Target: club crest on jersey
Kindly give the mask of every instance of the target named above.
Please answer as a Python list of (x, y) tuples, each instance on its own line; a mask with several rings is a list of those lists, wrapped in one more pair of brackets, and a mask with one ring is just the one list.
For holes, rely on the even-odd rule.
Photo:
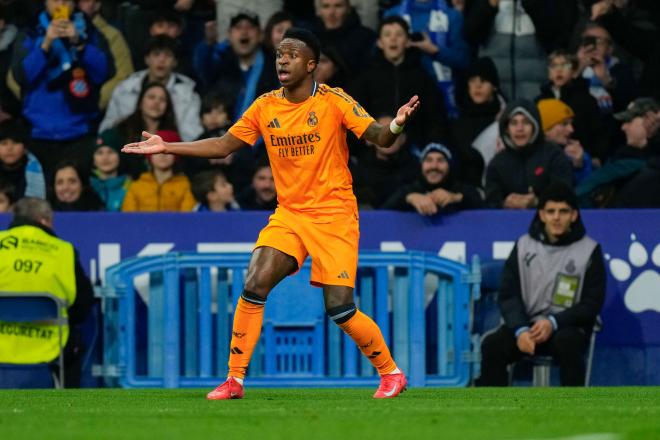
[(318, 124), (318, 119), (314, 112), (309, 112), (307, 123), (309, 126), (314, 127)]

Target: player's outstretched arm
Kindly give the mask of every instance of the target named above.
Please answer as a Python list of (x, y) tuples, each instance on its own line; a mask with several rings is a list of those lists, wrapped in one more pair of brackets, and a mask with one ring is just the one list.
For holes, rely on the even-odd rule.
[(227, 132), (221, 137), (212, 138), (191, 142), (182, 142), (170, 143), (163, 141), (161, 137), (144, 131), (142, 135), (146, 140), (125, 145), (121, 151), (125, 153), (140, 154), (152, 154), (163, 153), (210, 158), (222, 158), (243, 147), (250, 145)]
[(419, 107), (420, 103), (418, 96), (415, 95), (405, 104), (399, 109), (395, 118), (389, 126), (384, 126), (376, 122), (371, 123), (363, 135), (362, 138), (370, 142), (386, 148), (391, 146), (402, 131), (404, 126), (413, 116)]

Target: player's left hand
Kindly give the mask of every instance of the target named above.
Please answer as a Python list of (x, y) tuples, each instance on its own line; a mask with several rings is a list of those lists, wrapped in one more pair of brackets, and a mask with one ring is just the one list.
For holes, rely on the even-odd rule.
[(397, 125), (402, 126), (406, 124), (412, 117), (419, 107), (420, 103), (419, 96), (415, 95), (397, 111), (397, 114), (394, 120)]

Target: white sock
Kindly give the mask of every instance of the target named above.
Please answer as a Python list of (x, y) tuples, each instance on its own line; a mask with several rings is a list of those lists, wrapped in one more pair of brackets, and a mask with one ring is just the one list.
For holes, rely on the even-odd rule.
[(244, 381), (245, 380), (237, 377), (232, 376), (228, 376), (229, 379), (229, 377), (233, 377), (233, 379), (241, 385), (243, 385)]
[(400, 374), (401, 372), (401, 370), (397, 367), (396, 369), (389, 373), (387, 374)]

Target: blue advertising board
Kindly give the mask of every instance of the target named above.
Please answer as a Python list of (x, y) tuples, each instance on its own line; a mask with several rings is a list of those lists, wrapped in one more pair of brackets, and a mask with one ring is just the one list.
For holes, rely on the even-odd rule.
[[(123, 259), (137, 255), (151, 255), (169, 251), (250, 251), (261, 228), (267, 223), (268, 212), (231, 212), (222, 214), (206, 213), (57, 213), (55, 220), (55, 229), (59, 236), (74, 243), (80, 253), (81, 260), (93, 279), (102, 279), (105, 268)], [(598, 346), (621, 347), (660, 347), (660, 210), (586, 210), (582, 214), (588, 234), (602, 245), (608, 271), (608, 287), (605, 305), (601, 315), (605, 325), (598, 339)], [(482, 259), (503, 259), (507, 257), (516, 239), (526, 231), (535, 212), (529, 211), (471, 211), (432, 217), (423, 217), (415, 213), (402, 213), (382, 211), (365, 211), (360, 214), (361, 231), (360, 246), (362, 250), (423, 250), (461, 261), (468, 261), (475, 253)], [(8, 215), (0, 215), (0, 228), (6, 228), (9, 221)], [(656, 362), (646, 355), (642, 362), (649, 366)]]

